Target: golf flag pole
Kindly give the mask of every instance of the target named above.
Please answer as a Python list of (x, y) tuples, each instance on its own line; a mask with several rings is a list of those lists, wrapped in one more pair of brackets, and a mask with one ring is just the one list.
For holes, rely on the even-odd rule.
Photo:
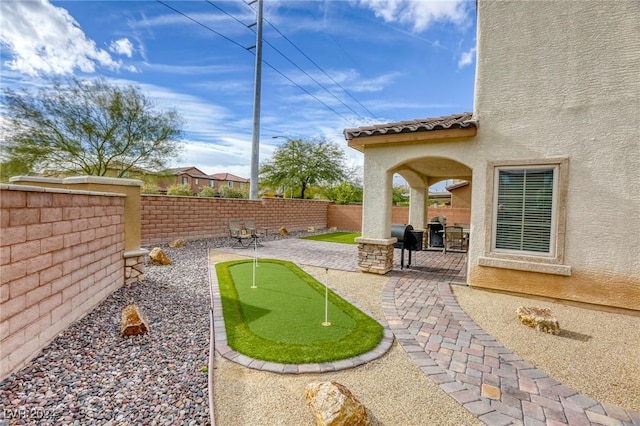
[(255, 237), (254, 240), (254, 250), (253, 269), (253, 279), (251, 288), (257, 288), (256, 283), (256, 276), (257, 256), (257, 241)]
[(324, 326), (330, 326), (331, 324), (328, 320), (328, 268), (325, 268), (325, 319), (323, 323), (321, 324)]

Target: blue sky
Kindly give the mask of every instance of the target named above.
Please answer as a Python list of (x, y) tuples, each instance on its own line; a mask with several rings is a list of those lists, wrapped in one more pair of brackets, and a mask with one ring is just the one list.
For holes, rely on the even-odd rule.
[[(173, 166), (195, 166), (208, 174), (227, 172), (248, 178), (250, 174), (255, 56), (249, 47), (255, 45), (255, 32), (247, 26), (256, 20), (255, 8), (242, 1), (108, 1), (4, 1), (0, 2), (2, 48), (0, 52), (2, 85), (37, 87), (48, 77), (74, 75), (84, 78), (105, 77), (117, 84), (136, 84), (162, 109), (176, 109), (185, 120), (185, 152)], [(339, 143), (345, 150), (351, 165), (362, 165), (362, 154), (348, 148), (342, 132), (346, 128), (472, 111), (475, 68), (476, 21), (475, 1), (435, 0), (364, 0), (290, 1), (264, 0), (264, 40), (261, 113), (260, 161), (267, 160), (283, 139), (271, 138), (276, 135), (292, 138), (319, 138)]]

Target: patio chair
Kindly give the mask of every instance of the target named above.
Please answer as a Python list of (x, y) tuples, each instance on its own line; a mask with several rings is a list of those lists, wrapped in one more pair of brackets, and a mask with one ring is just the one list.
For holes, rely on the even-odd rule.
[(445, 236), (444, 253), (448, 250), (466, 251), (466, 245), (464, 235), (464, 231), (463, 227), (459, 226), (445, 226)]
[(229, 220), (229, 232), (231, 237), (236, 239), (236, 241), (232, 247), (233, 248), (248, 248), (253, 237), (251, 233), (245, 228), (241, 226), (241, 221), (237, 220)]
[(250, 219), (252, 220), (244, 220), (244, 224), (246, 229), (249, 233), (251, 237), (255, 239), (255, 243), (259, 246), (262, 246), (260, 242), (260, 238), (266, 235), (266, 228), (264, 228), (264, 232), (259, 232), (255, 222), (255, 220)]

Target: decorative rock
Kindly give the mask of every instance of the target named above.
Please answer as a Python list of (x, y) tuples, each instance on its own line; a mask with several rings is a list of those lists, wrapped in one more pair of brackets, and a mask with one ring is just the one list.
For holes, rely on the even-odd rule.
[(315, 233), (316, 231), (315, 227), (311, 226), (309, 228), (308, 226), (307, 232), (310, 233)]
[(282, 236), (289, 236), (289, 232), (288, 231), (285, 227), (281, 227), (279, 230), (279, 234)]
[(316, 419), (317, 426), (365, 426), (369, 425), (368, 415), (365, 408), (346, 387), (336, 382), (331, 381), (327, 382), (314, 382), (307, 385), (305, 392), (305, 396), (307, 403)]
[(125, 307), (122, 312), (121, 335), (123, 337), (127, 337), (146, 333), (149, 331), (148, 318), (141, 312), (137, 306), (132, 304)]
[(158, 247), (156, 247), (150, 252), (149, 256), (152, 264), (157, 265), (168, 265), (172, 263), (163, 250)]
[(168, 244), (170, 248), (180, 248), (185, 246), (185, 240), (181, 239), (177, 239)]
[(522, 324), (540, 331), (555, 335), (560, 335), (560, 327), (558, 321), (552, 314), (550, 308), (541, 308), (521, 306), (517, 308), (516, 313), (519, 320)]

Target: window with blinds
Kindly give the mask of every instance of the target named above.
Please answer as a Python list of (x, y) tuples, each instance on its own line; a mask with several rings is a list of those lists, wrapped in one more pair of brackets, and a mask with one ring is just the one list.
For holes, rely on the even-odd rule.
[(557, 167), (553, 166), (547, 167), (535, 166), (537, 167), (501, 168), (496, 169), (495, 184), (496, 194), (494, 208), (494, 234), (493, 249), (497, 251), (516, 252), (541, 255), (554, 255), (555, 227), (555, 216), (557, 185)]

